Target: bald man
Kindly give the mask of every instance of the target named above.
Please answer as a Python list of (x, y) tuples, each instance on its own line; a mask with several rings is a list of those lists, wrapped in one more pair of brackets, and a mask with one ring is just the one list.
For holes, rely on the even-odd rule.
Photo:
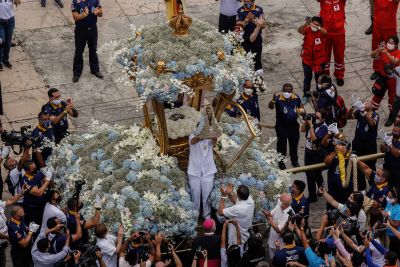
[(264, 211), (264, 214), (268, 222), (271, 226), (270, 234), (268, 239), (269, 253), (269, 259), (273, 259), (276, 249), (277, 249), (275, 243), (277, 239), (281, 244), (283, 241), (280, 235), (286, 229), (284, 229), (289, 217), (289, 213), (295, 213), (291, 207), (292, 199), (291, 195), (287, 193), (281, 194), (276, 207), (271, 211)]

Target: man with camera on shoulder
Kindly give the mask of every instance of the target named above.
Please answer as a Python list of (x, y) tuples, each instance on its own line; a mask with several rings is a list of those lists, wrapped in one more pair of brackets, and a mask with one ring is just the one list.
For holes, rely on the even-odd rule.
[(56, 144), (60, 143), (61, 140), (68, 135), (68, 121), (67, 117), (69, 115), (74, 118), (78, 118), (78, 112), (75, 108), (72, 99), (69, 98), (65, 101), (62, 100), (59, 90), (55, 88), (48, 89), (49, 102), (42, 106), (42, 111), (50, 115), (50, 120), (52, 124), (54, 133), (55, 141)]
[(32, 160), (35, 162), (36, 166), (41, 168), (46, 166), (46, 162), (47, 158), (51, 155), (55, 140), (53, 128), (52, 128), (50, 119), (50, 115), (42, 110), (38, 115), (38, 124), (36, 128), (32, 132), (33, 143), (33, 147)]
[[(301, 132), (304, 132), (306, 137), (305, 152), (304, 157), (305, 165), (309, 165), (316, 164), (323, 162), (323, 153), (321, 145), (322, 140), (328, 133), (328, 127), (325, 121), (327, 114), (326, 110), (320, 109), (314, 114), (306, 114), (302, 116), (304, 121), (300, 128)], [(317, 200), (317, 188), (316, 183), (320, 187), (323, 183), (322, 170), (315, 170), (313, 171), (306, 172), (307, 182), (309, 193), (309, 198), (308, 196), (309, 203), (316, 202)]]

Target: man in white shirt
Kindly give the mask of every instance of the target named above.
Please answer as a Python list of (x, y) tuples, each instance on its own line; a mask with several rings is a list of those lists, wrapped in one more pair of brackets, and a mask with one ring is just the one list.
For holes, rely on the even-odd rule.
[[(239, 186), (236, 193), (237, 195), (236, 197), (233, 193), (233, 188), (232, 184), (229, 184), (225, 187), (222, 186), (220, 189), (221, 193), (221, 198), (218, 211), (220, 216), (224, 216), (232, 220), (236, 221), (239, 227), (241, 235), (241, 243), (243, 244), (247, 241), (250, 236), (248, 229), (252, 226), (254, 211), (254, 201), (250, 195), (249, 188), (243, 184)], [(233, 224), (229, 224), (228, 229), (228, 245), (237, 244), (237, 239), (236, 228)], [(234, 205), (225, 209), (225, 201), (228, 196), (230, 200)]]
[(278, 241), (280, 243), (284, 242), (280, 236), (281, 232), (283, 231), (288, 220), (290, 211), (294, 213), (293, 209), (291, 208), (292, 198), (290, 194), (284, 193), (281, 194), (276, 207), (271, 211), (264, 211), (264, 214), (268, 222), (271, 226), (270, 233), (268, 241), (270, 259), (273, 259), (276, 248), (275, 242)]
[(20, 4), (22, 0), (14, 0), (10, 1), (0, 1), (0, 71), (3, 71), (3, 64), (11, 70), (12, 66), (9, 61), (9, 56), (11, 45), (13, 32), (15, 27), (15, 22), (13, 6), (15, 4), (16, 6)]
[(21, 198), (28, 188), (26, 186), (20, 194), (17, 194), (11, 198), (9, 200), (5, 201), (0, 200), (0, 266), (5, 266), (6, 264), (6, 254), (7, 240), (9, 239), (8, 234), (7, 219), (5, 213), (5, 208), (8, 206), (15, 204), (17, 200)]
[(213, 147), (216, 142), (216, 139), (206, 139), (199, 136), (204, 127), (201, 120), (196, 130), (196, 134), (191, 134), (189, 137), (189, 145), (190, 149), (188, 170), (187, 172), (191, 198), (194, 204), (194, 208), (200, 212), (200, 204), (202, 201), (203, 207), (203, 218), (206, 219), (210, 218), (211, 212), (211, 204), (209, 200), (209, 197), (213, 189), (214, 175), (217, 171), (213, 156)]
[(47, 222), (49, 218), (56, 217), (62, 222), (65, 224), (67, 220), (65, 213), (62, 211), (60, 206), (59, 205), (61, 201), (61, 194), (57, 191), (51, 190), (50, 193), (50, 198), (48, 202), (46, 204), (44, 210), (42, 222), (40, 232), (41, 233), (45, 232), (47, 229)]
[[(108, 230), (104, 223), (100, 223), (102, 224), (97, 225), (95, 229), (95, 234), (97, 239), (96, 246), (100, 249), (103, 256), (103, 261), (107, 267), (117, 267), (118, 256), (121, 250), (122, 246), (123, 232), (123, 228), (121, 224), (118, 230), (118, 236), (116, 237), (112, 235), (108, 234)], [(100, 266), (100, 264), (97, 265)]]
[(224, 33), (235, 30), (236, 20), (236, 16), (238, 11), (241, 6), (242, 1), (240, 0), (220, 0), (220, 6), (219, 27), (219, 32)]

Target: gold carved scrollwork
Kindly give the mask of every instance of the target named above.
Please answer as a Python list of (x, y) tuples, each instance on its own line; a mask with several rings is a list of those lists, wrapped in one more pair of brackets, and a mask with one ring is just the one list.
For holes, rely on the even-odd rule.
[(200, 86), (205, 84), (209, 78), (209, 77), (204, 76), (202, 73), (196, 73), (196, 74), (191, 77), (192, 78), (186, 79), (183, 82), (183, 83), (188, 86), (192, 88)]

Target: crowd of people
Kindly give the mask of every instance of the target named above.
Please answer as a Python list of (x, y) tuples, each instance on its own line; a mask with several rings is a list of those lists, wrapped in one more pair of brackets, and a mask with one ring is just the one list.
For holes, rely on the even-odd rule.
[[(293, 167), (299, 167), (298, 146), (301, 134), (305, 135), (304, 166), (324, 162), (328, 168), (326, 187), (321, 169), (306, 171), (306, 183), (295, 179), (287, 192), (280, 195), (275, 208), (263, 211), (268, 227), (267, 232), (259, 232), (260, 228), (252, 226), (255, 204), (248, 187), (240, 185), (235, 192), (232, 184), (220, 186), (221, 198), (217, 211), (212, 211), (209, 199), (217, 169), (214, 162), (212, 148), (215, 144), (215, 137), (200, 137), (200, 131), (189, 137), (190, 148), (188, 182), (195, 209), (202, 210), (202, 231), (192, 242), (189, 264), (193, 267), (201, 266), (256, 267), (269, 266), (369, 266), (399, 266), (400, 246), (400, 122), (397, 118), (400, 107), (400, 54), (397, 32), (397, 11), (400, 0), (370, 0), (372, 26), (367, 29), (366, 34), (372, 34), (373, 83), (371, 100), (363, 103), (355, 94), (347, 106), (338, 89), (345, 83), (345, 0), (319, 0), (320, 16), (307, 17), (297, 31), (304, 36), (301, 57), (304, 73), (303, 96), (295, 95), (292, 83), (283, 84), (281, 92), (275, 93), (267, 107), (276, 111), (277, 151), (286, 157), (289, 142), (289, 158)], [(8, 174), (4, 182), (11, 196), (8, 200), (3, 200), (3, 179), (0, 188), (0, 266), (6, 266), (7, 246), (11, 246), (12, 265), (16, 267), (39, 266), (158, 266), (183, 266), (185, 261), (179, 257), (172, 240), (160, 233), (152, 236), (145, 230), (129, 233), (121, 226), (116, 233), (111, 233), (105, 224), (101, 223), (102, 202), (99, 197), (94, 201), (92, 218), (84, 218), (79, 212), (84, 204), (75, 196), (62, 202), (62, 194), (52, 182), (53, 169), (45, 164), (53, 149), (68, 133), (68, 117), (79, 117), (71, 99), (62, 100), (60, 92), (52, 87), (48, 92), (49, 101), (42, 108), (38, 116), (38, 124), (29, 138), (23, 139), (23, 150), (19, 161), (10, 156), (11, 149), (5, 145), (1, 151), (1, 160)], [(263, 9), (252, 0), (220, 0), (219, 32), (233, 31), (243, 36), (243, 49), (254, 54), (254, 69), (258, 75), (263, 76), (262, 55), (262, 31), (266, 26)], [(72, 0), (72, 15), (76, 22), (73, 82), (78, 82), (83, 68), (83, 51), (88, 43), (90, 67), (93, 75), (102, 79), (96, 52), (97, 42), (97, 18), (102, 16), (103, 11), (98, 0)], [(9, 56), (15, 22), (13, 7), (22, 3), (18, 0), (0, 0), (0, 72), (5, 67), (12, 69)], [(261, 120), (257, 87), (250, 81), (246, 81), (241, 95), (236, 100), (251, 117)], [(319, 199), (326, 201), (326, 209), (317, 230), (310, 228), (311, 204)], [(380, 117), (377, 111), (387, 91), (390, 114), (385, 123), (386, 128), (394, 125), (390, 132), (378, 131)], [(358, 157), (378, 153), (378, 139), (382, 140), (379, 151), (384, 153), (383, 166), (377, 166), (376, 158), (363, 162)], [(352, 140), (342, 132), (349, 119), (358, 121)], [(332, 51), (334, 60), (336, 86), (330, 76), (330, 65)], [(229, 106), (225, 111), (231, 116), (240, 116), (239, 110)], [(279, 169), (286, 170), (286, 162), (279, 161)], [(305, 104), (309, 104), (314, 112), (306, 112)], [(315, 90), (310, 89), (314, 76)], [(227, 198), (233, 205), (226, 208)], [(63, 6), (61, 1), (55, 0), (59, 7)], [(41, 0), (42, 7), (47, 1)]]

